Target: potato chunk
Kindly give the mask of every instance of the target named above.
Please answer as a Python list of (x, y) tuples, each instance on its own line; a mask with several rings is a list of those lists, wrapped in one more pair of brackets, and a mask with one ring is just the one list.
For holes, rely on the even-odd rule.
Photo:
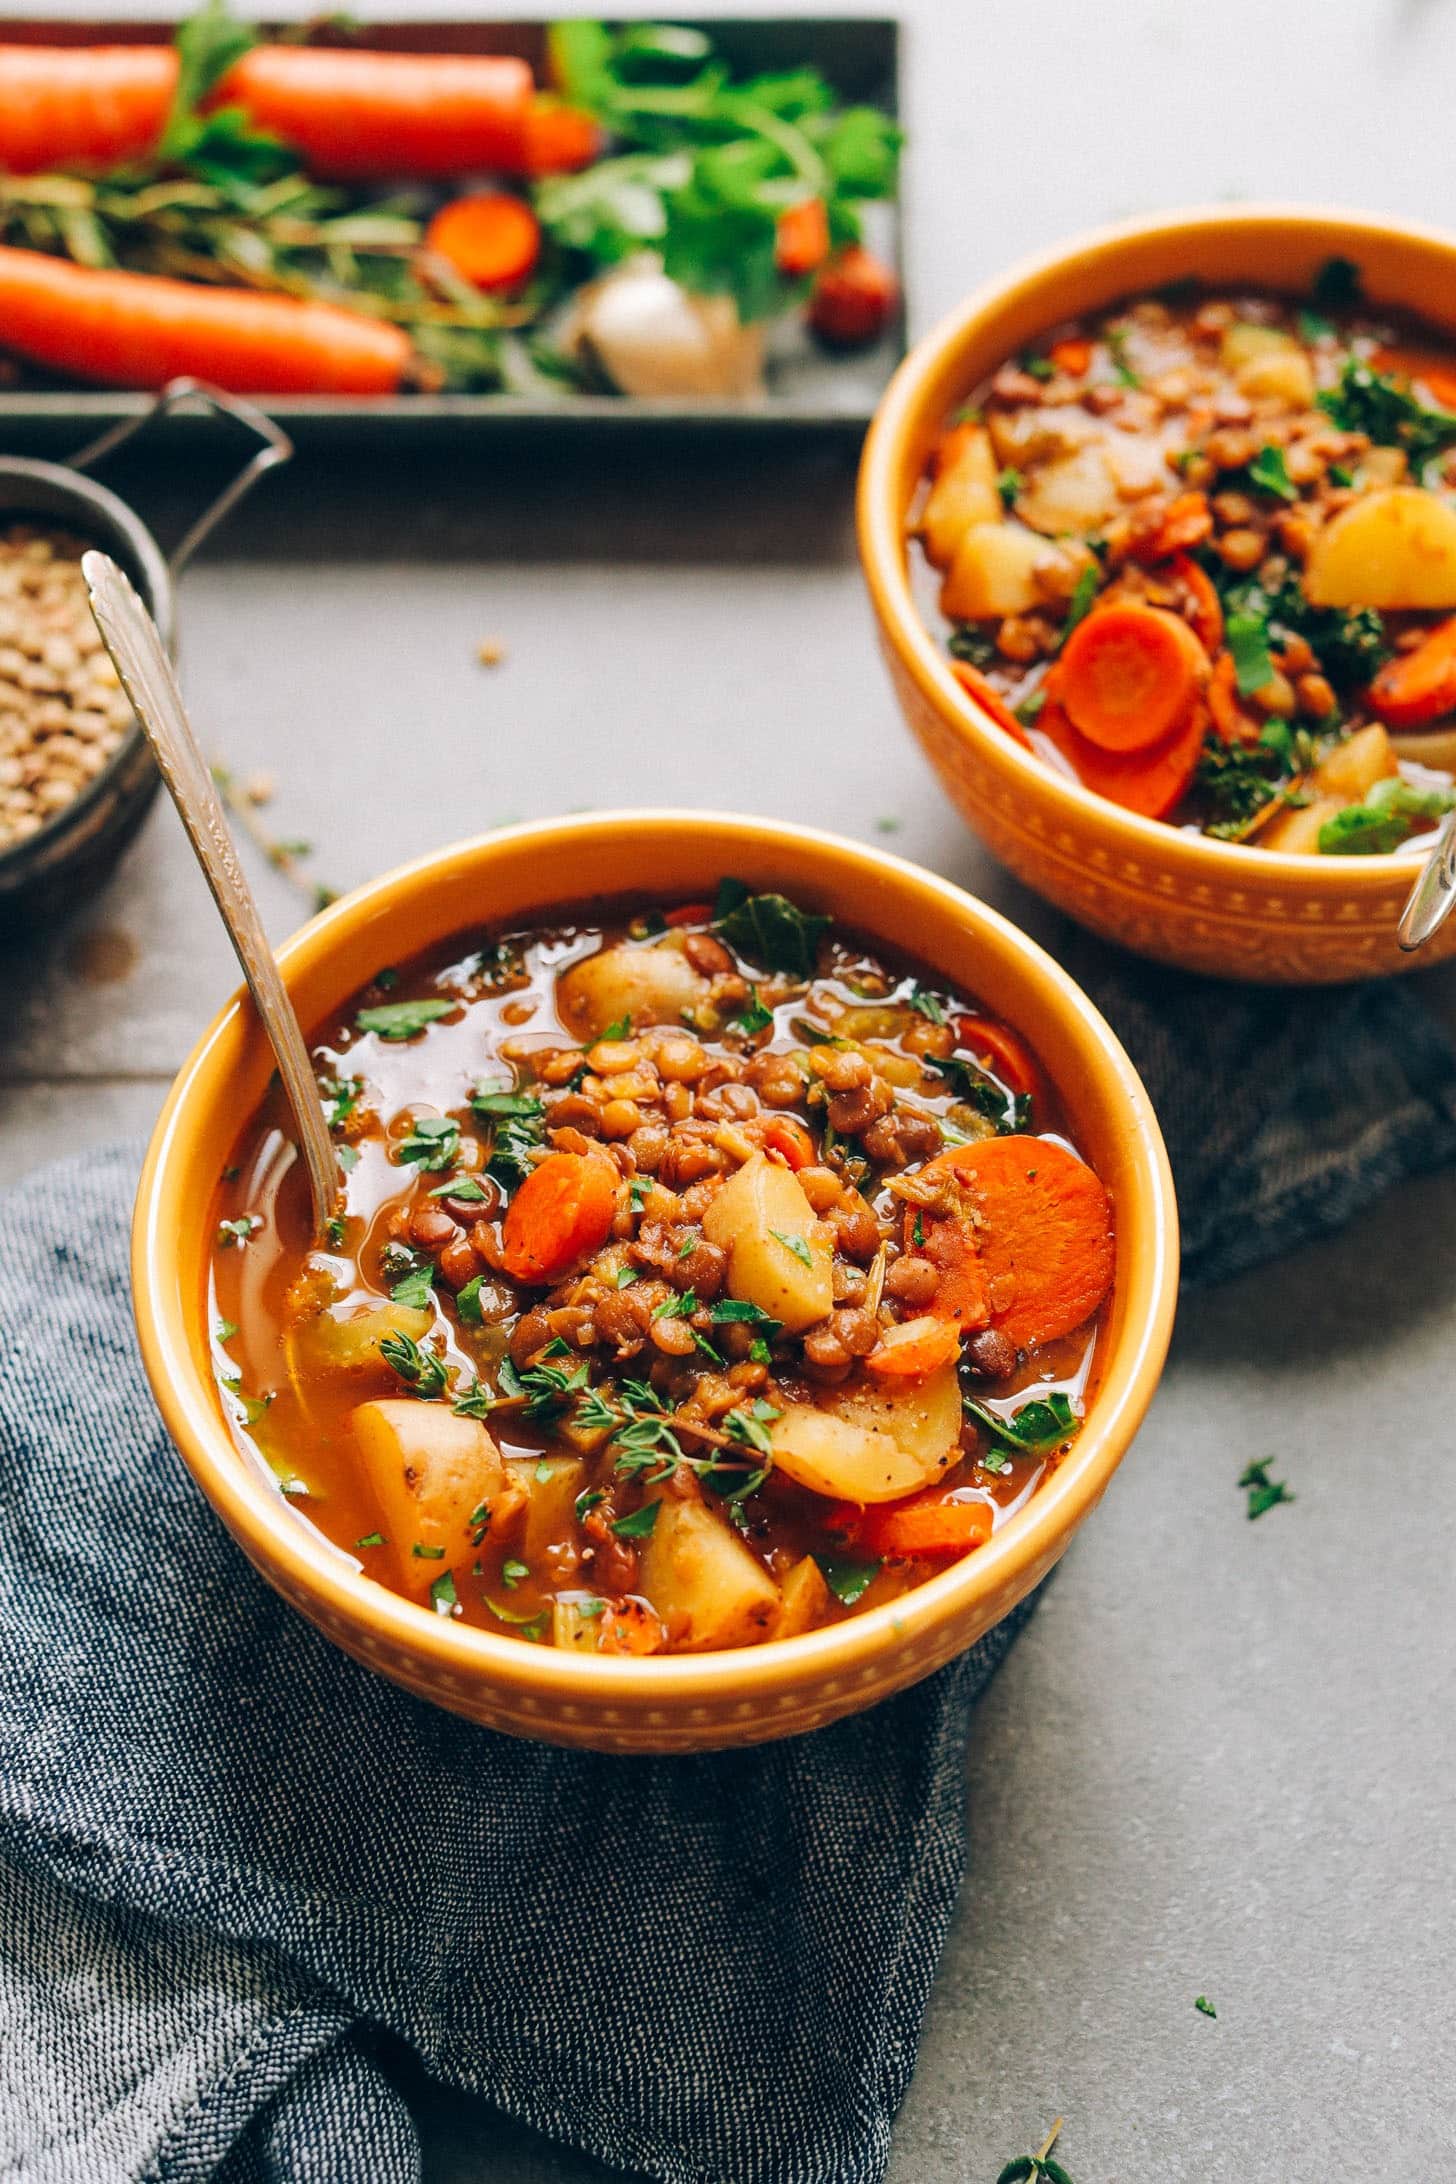
[(997, 486), (997, 467), (989, 436), (982, 426), (964, 426), (948, 435), (940, 466), (921, 513), (918, 526), (928, 560), (940, 569), (950, 565), (962, 534), (973, 524), (999, 520), (1003, 510)]
[(570, 966), (557, 981), (557, 1004), (563, 1020), (583, 1044), (599, 1038), (610, 1025), (627, 1019), (635, 1029), (652, 1024), (679, 1024), (684, 1012), (700, 1004), (708, 993), (708, 981), (695, 970), (680, 947), (669, 940), (643, 946), (623, 943), (608, 947)]
[(1435, 494), (1412, 486), (1392, 486), (1366, 494), (1341, 511), (1315, 536), (1306, 564), (1303, 589), (1315, 606), (1393, 610), (1446, 609), (1456, 607), (1456, 509)]
[(386, 1384), (398, 1385), (393, 1372), (381, 1353), (380, 1345), (388, 1337), (401, 1335), (420, 1342), (429, 1334), (434, 1319), (430, 1311), (391, 1303), (354, 1309), (329, 1308), (290, 1327), (288, 1342), (290, 1365), (300, 1376), (319, 1370), (355, 1375), (372, 1374)]
[(812, 1556), (804, 1556), (791, 1567), (783, 1581), (781, 1611), (773, 1633), (777, 1639), (793, 1636), (816, 1627), (824, 1618), (831, 1605), (829, 1588), (818, 1565)]
[(534, 1570), (551, 1546), (570, 1540), (574, 1529), (574, 1503), (587, 1484), (586, 1464), (578, 1457), (506, 1458), (505, 1471), (526, 1501), (526, 1514), (520, 1538), (520, 1555)]
[(871, 1382), (835, 1391), (824, 1400), (836, 1415), (858, 1426), (887, 1434), (932, 1478), (952, 1461), (959, 1444), (962, 1416), (958, 1373), (952, 1362), (918, 1380), (888, 1385)]
[(871, 1428), (810, 1404), (788, 1403), (770, 1430), (775, 1466), (796, 1483), (827, 1498), (864, 1504), (897, 1499), (927, 1484), (927, 1467), (884, 1431)]
[(367, 1479), (376, 1498), (404, 1590), (422, 1597), (434, 1581), (472, 1553), (472, 1537), (488, 1522), (491, 1533), (505, 1529), (525, 1499), (522, 1487), (509, 1473), (494, 1440), (482, 1422), (453, 1414), (444, 1404), (390, 1398), (359, 1405), (351, 1416)]
[(1281, 812), (1260, 831), (1257, 838), (1258, 846), (1265, 849), (1288, 853), (1317, 854), (1319, 850), (1319, 834), (1322, 826), (1345, 808), (1349, 800), (1340, 796), (1324, 796), (1303, 807), (1289, 808)]
[(978, 523), (964, 533), (940, 593), (941, 611), (950, 619), (990, 619), (1028, 612), (1044, 602), (1046, 595), (1038, 576), (1067, 558), (1064, 550), (1039, 534), (1012, 522)]
[(758, 1153), (745, 1163), (714, 1197), (703, 1218), (703, 1233), (709, 1242), (728, 1252), (727, 1290), (732, 1297), (755, 1304), (794, 1333), (825, 1319), (832, 1308), (832, 1247), (825, 1226), (818, 1221), (795, 1174)]
[[(1079, 450), (1034, 468), (1016, 498), (1016, 517), (1034, 529), (1052, 536), (1067, 532), (1095, 532), (1115, 512), (1119, 500), (1118, 483), (1109, 462), (1109, 453), (1101, 444), (1090, 443)], [(1150, 455), (1159, 472), (1162, 468), (1161, 451), (1154, 446)]]
[(1338, 797), (1347, 802), (1362, 802), (1376, 782), (1398, 772), (1397, 760), (1386, 729), (1378, 724), (1362, 728), (1334, 750), (1313, 771), (1312, 784), (1320, 795)]
[(716, 1511), (701, 1503), (664, 1497), (640, 1562), (641, 1590), (659, 1614), (678, 1650), (701, 1651), (752, 1643), (770, 1634), (779, 1615), (780, 1597), (777, 1585)]

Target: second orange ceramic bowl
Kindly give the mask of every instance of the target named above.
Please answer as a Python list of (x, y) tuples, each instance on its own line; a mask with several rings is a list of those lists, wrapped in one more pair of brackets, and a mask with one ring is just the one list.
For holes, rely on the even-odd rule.
[(1308, 293), (1320, 264), (1334, 255), (1355, 261), (1371, 303), (1417, 314), (1456, 339), (1456, 236), (1371, 215), (1277, 206), (1220, 207), (1171, 213), (1084, 235), (984, 286), (910, 352), (882, 400), (865, 447), (857, 498), (860, 552), (888, 665), (903, 712), (956, 804), (994, 853), (1024, 882), (1092, 929), (1143, 954), (1213, 975), (1265, 982), (1308, 983), (1366, 978), (1406, 970), (1456, 954), (1456, 918), (1416, 957), (1397, 948), (1396, 926), (1417, 869), (1407, 859), (1299, 856), (1216, 842), (1125, 811), (1053, 771), (1007, 737), (958, 684), (911, 594), (907, 520), (931, 446), (947, 417), (991, 371), (1057, 323), (1193, 276), (1209, 287)]
[(726, 873), (788, 894), (918, 958), (1022, 1032), (1060, 1091), (1072, 1133), (1109, 1188), (1116, 1213), (1117, 1265), (1083, 1430), (1050, 1480), (984, 1547), (907, 1596), (828, 1629), (743, 1650), (640, 1660), (567, 1654), (448, 1621), (376, 1584), (293, 1509), (261, 1462), (237, 1446), (225, 1421), (212, 1374), (208, 1282), (215, 1187), (242, 1122), (266, 1087), (273, 1059), (246, 996), (235, 996), (201, 1039), (172, 1089), (145, 1161), (132, 1235), (135, 1306), (145, 1366), (169, 1431), (203, 1491), (262, 1576), (345, 1651), (423, 1697), (496, 1728), (545, 1741), (619, 1751), (689, 1751), (788, 1736), (865, 1707), (922, 1677), (973, 1643), (1046, 1575), (1105, 1489), (1155, 1390), (1171, 1333), (1177, 1277), (1177, 1217), (1164, 1147), (1144, 1089), (1108, 1026), (1062, 969), (1001, 917), (943, 881), (885, 854), (804, 829), (706, 814), (624, 813), (529, 825), (442, 850), (371, 883), (319, 916), (279, 952), (284, 977), (305, 1028), (324, 1021), (379, 970), (456, 933), (596, 899), (703, 899)]

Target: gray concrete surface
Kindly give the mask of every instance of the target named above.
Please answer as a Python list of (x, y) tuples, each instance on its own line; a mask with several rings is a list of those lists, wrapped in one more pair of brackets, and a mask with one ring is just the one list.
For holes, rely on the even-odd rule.
[[(898, 2127), (893, 2184), (979, 2184), (1065, 2114), (1061, 2153), (1078, 2184), (1328, 2184), (1447, 2176), (1456, 2142), (1449, 1960), (1456, 1632), (1447, 1543), (1456, 1532), (1451, 1362), (1456, 1176), (1405, 1188), (1344, 1236), (1187, 1305), (1164, 1389), (1122, 1474), (979, 1713), (968, 1756), (972, 1870), (929, 2015), (920, 2069)], [(850, 459), (827, 447), (720, 454), (658, 447), (480, 452), (448, 463), (304, 464), (269, 486), (184, 583), (185, 680), (206, 735), (236, 769), (276, 775), (275, 828), (314, 839), (319, 877), (342, 886), (449, 836), (513, 816), (647, 797), (758, 808), (890, 843), (993, 898), (1056, 945), (1058, 922), (993, 869), (960, 827), (901, 729), (872, 647), (852, 551)], [(1456, 10), (1438, 0), (1227, 0), (1216, 10), (1159, 0), (973, 9), (965, 0), (907, 0), (911, 294), (919, 328), (1007, 257), (1101, 216), (1162, 203), (1254, 193), (1360, 203), (1451, 221), (1449, 130)], [(44, 946), (0, 957), (0, 1179), (88, 1140), (146, 1127), (185, 1048), (233, 976), (170, 812), (158, 811), (122, 873)], [(589, 2184), (604, 2173), (415, 2080), (432, 2184)], [(1251, 1526), (1235, 1481), (1247, 1459), (1269, 1453), (1298, 1498)], [(199, 481), (148, 470), (129, 481), (162, 526), (176, 521)], [(258, 881), (275, 934), (296, 922), (296, 899), (265, 869)], [(98, 982), (98, 962), (97, 933), (131, 943), (128, 974)], [(492, 634), (509, 648), (501, 668), (480, 669), (475, 646)], [(1456, 982), (1438, 976), (1424, 990), (1449, 1013)]]

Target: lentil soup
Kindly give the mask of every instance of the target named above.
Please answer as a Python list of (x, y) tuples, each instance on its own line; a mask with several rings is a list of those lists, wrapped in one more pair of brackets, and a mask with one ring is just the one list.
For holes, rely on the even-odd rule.
[(224, 1412), (299, 1511), (383, 1584), (446, 1615), (539, 1643), (614, 1654), (724, 1648), (812, 1629), (891, 1598), (983, 1543), (1051, 1472), (1077, 1432), (1115, 1255), (1108, 1193), (1061, 1132), (1055, 1091), (1016, 1033), (914, 966), (784, 899), (727, 881), (716, 903), (567, 910), (519, 931), (469, 935), (380, 974), (320, 1031), (314, 1055), (339, 1152), (342, 1209), (323, 1247), (311, 1246), (306, 1184), (276, 1087), (244, 1129), (214, 1207), (214, 1355)]
[(913, 520), (937, 593), (953, 673), (1002, 729), (1051, 767), (1129, 810), (1233, 843), (1331, 856), (1423, 852), (1452, 801), (1456, 754), (1456, 352), (1444, 338), (1366, 305), (1355, 264), (1332, 259), (1306, 299), (1178, 286), (1060, 326), (994, 372), (941, 432)]

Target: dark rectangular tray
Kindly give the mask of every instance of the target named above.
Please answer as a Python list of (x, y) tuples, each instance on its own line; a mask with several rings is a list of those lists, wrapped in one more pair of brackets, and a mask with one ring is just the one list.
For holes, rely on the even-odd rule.
[[(488, 393), (415, 394), (373, 398), (265, 397), (259, 404), (301, 441), (407, 433), (412, 437), (507, 426), (518, 429), (811, 429), (857, 435), (863, 431), (905, 347), (903, 293), (900, 316), (883, 341), (864, 351), (831, 357), (794, 329), (773, 346), (768, 393), (752, 401), (655, 401), (568, 394), (556, 399)], [(815, 64), (846, 101), (872, 103), (899, 118), (899, 25), (891, 18), (801, 17), (795, 18), (671, 19), (704, 29), (736, 70), (751, 71)], [(149, 394), (53, 385), (0, 389), (0, 444), (12, 449), (82, 438), (150, 407)], [(349, 42), (396, 50), (516, 53), (541, 71), (545, 22), (441, 22), (415, 18), (367, 24)], [(96, 16), (64, 19), (19, 18), (0, 27), (3, 41), (67, 44), (167, 41), (174, 20), (118, 21)], [(867, 210), (874, 246), (904, 274), (899, 200)], [(185, 411), (168, 421), (167, 431), (183, 431), (199, 421)]]

